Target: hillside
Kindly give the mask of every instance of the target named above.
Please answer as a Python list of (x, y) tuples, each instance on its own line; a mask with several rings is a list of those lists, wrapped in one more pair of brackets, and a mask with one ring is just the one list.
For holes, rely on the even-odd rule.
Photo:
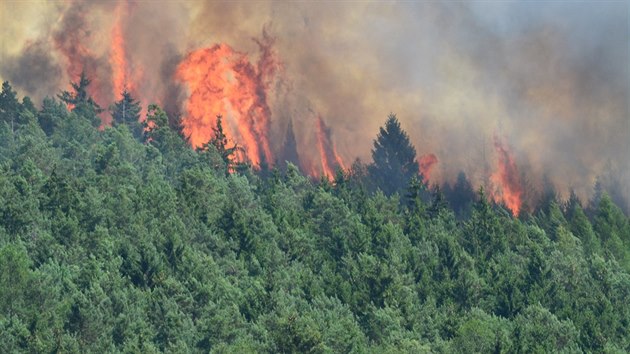
[(507, 210), (488, 201), (482, 191), (468, 196), (456, 187), (445, 193), (436, 188), (429, 190), (418, 175), (386, 197), (375, 179), (376, 162), (338, 171), (335, 181), (308, 179), (292, 164), (270, 170), (233, 163), (233, 151), (217, 139), (195, 151), (168, 124), (166, 114), (157, 106), (150, 107), (143, 133), (132, 121), (100, 129), (93, 103), (79, 101), (71, 113), (57, 99), (45, 99), (40, 110), (26, 97), (20, 103), (14, 90), (5, 82), (0, 102), (0, 352), (7, 352), (463, 352), (622, 352), (630, 350), (630, 255), (630, 228), (628, 219), (605, 193), (585, 212), (576, 196), (565, 202), (548, 197), (533, 213), (514, 218)]

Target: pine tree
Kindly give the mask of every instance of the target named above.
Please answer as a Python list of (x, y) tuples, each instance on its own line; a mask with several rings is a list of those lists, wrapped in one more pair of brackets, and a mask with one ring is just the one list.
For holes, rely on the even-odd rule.
[(445, 189), (444, 193), (448, 200), (452, 208), (459, 217), (466, 216), (470, 211), (470, 207), (475, 199), (475, 194), (472, 185), (463, 171), (460, 171), (458, 175), (457, 180), (450, 190)]
[(184, 125), (181, 113), (174, 113), (171, 115), (169, 115), (169, 122), (168, 122), (171, 129), (177, 133), (182, 139), (188, 143), (190, 142), (190, 135), (186, 135), (184, 131)]
[(213, 136), (210, 141), (202, 145), (198, 150), (201, 151), (207, 151), (211, 148), (215, 149), (221, 157), (227, 169), (226, 172), (233, 171), (236, 169), (242, 168), (244, 164), (236, 161), (236, 153), (244, 150), (236, 144), (228, 148), (228, 139), (223, 130), (222, 125), (222, 115), (217, 116), (216, 126), (212, 128), (213, 132)]
[(168, 117), (165, 111), (155, 104), (148, 105), (147, 117), (146, 120), (142, 122), (143, 134), (143, 141), (157, 147), (162, 153), (178, 151), (180, 149), (185, 145), (184, 141), (174, 132), (170, 128), (168, 124)]
[(122, 98), (110, 107), (110, 112), (113, 119), (113, 125), (124, 124), (128, 126), (135, 138), (140, 139), (142, 136), (143, 131), (140, 121), (140, 114), (141, 108), (139, 102), (134, 99), (126, 89), (122, 93)]
[(617, 261), (628, 269), (630, 269), (630, 224), (627, 217), (623, 213), (619, 207), (614, 204), (608, 193), (603, 192), (593, 223), (593, 229), (598, 236), (604, 249), (615, 257)]
[(93, 99), (88, 93), (87, 89), (92, 81), (87, 78), (85, 71), (82, 71), (78, 84), (73, 82), (71, 84), (74, 92), (64, 91), (57, 97), (62, 101), (66, 103), (71, 110), (89, 119), (96, 128), (101, 124), (101, 120), (96, 116), (104, 111)]
[(413, 178), (418, 176), (418, 165), (415, 148), (411, 145), (407, 133), (402, 129), (398, 120), (394, 114), (390, 114), (383, 128), (382, 126), (373, 147), (372, 152), (373, 163), (368, 168), (369, 174), (376, 187), (381, 189), (385, 195), (390, 196), (405, 189)]
[(292, 120), (289, 120), (282, 152), (280, 161), (278, 161), (282, 169), (286, 171), (287, 163), (291, 163), (295, 165), (299, 165), (300, 160), (299, 155), (297, 149), (297, 144), (293, 128)]
[(589, 255), (600, 252), (601, 246), (599, 241), (593, 230), (592, 226), (583, 210), (579, 199), (576, 194), (572, 191), (566, 207), (566, 218), (569, 223), (569, 230), (582, 241), (583, 248), (586, 254)]
[(23, 125), (28, 124), (29, 121), (34, 118), (37, 112), (29, 97), (24, 97), (21, 104), (17, 97), (17, 93), (12, 88), (8, 81), (2, 83), (2, 90), (0, 93), (0, 122), (6, 122), (13, 131), (18, 125)]
[(406, 198), (406, 206), (408, 211), (412, 214), (424, 211), (423, 197), (425, 193), (425, 186), (423, 182), (419, 180), (420, 179), (415, 177), (411, 179), (411, 180), (407, 189)]
[(428, 215), (432, 218), (436, 218), (440, 212), (449, 208), (449, 206), (445, 196), (438, 185), (435, 185), (432, 191), (433, 197), (430, 205), (428, 209)]
[(122, 98), (110, 107), (110, 112), (112, 116), (114, 124), (125, 124), (136, 123), (139, 121), (141, 108), (139, 102), (134, 99), (129, 92), (125, 89), (121, 94)]
[(0, 94), (0, 121), (13, 122), (16, 118), (19, 112), (20, 107), (19, 102), (17, 98), (17, 94), (12, 88), (8, 81), (4, 81), (2, 85), (2, 90)]

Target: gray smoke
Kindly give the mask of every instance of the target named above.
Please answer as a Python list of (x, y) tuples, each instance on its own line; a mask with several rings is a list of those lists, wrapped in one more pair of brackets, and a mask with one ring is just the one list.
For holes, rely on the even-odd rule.
[(41, 41), (37, 41), (25, 45), (24, 50), (17, 55), (5, 58), (0, 68), (0, 74), (5, 80), (9, 80), (11, 84), (20, 89), (19, 91), (28, 92), (30, 96), (36, 99), (40, 99), (48, 95), (53, 95), (59, 88), (59, 82), (62, 75), (62, 69), (54, 60), (51, 56), (51, 47), (46, 43)]
[[(340, 2), (288, 2), (284, 1), (230, 2), (201, 1), (181, 2), (129, 2), (129, 14), (125, 20), (128, 54), (143, 104), (155, 102), (168, 106), (171, 112), (181, 111), (187, 89), (173, 85), (170, 77), (178, 59), (194, 49), (223, 42), (256, 58), (259, 50), (252, 38), (260, 38), (264, 25), (276, 40), (275, 47), (284, 70), (269, 100), (273, 112), (270, 143), (279, 152), (291, 119), (299, 157), (313, 166), (318, 159), (315, 134), (318, 115), (333, 130), (332, 139), (347, 164), (357, 157), (369, 162), (372, 140), (390, 112), (395, 112), (421, 155), (434, 152), (440, 161), (431, 175), (432, 182), (453, 181), (462, 169), (476, 186), (488, 183), (489, 176), (496, 168), (497, 156), (492, 143), (495, 133), (508, 141), (527, 184), (530, 202), (542, 193), (545, 174), (564, 197), (572, 187), (584, 201), (591, 196), (596, 179), (614, 181), (627, 201), (630, 194), (630, 116), (628, 106), (629, 82), (629, 2)], [(48, 4), (51, 20), (38, 22), (26, 31), (5, 15), (2, 25), (14, 38), (4, 40), (0, 76), (14, 82), (18, 90), (38, 97), (60, 80), (54, 68), (59, 68), (61, 55), (27, 48), (25, 40), (47, 39), (47, 33), (71, 8)], [(81, 4), (92, 42), (85, 45), (96, 58), (107, 56), (112, 3), (75, 2)], [(35, 85), (35, 76), (22, 75), (29, 61), (40, 64), (44, 85)], [(15, 19), (22, 19), (38, 11), (33, 6), (11, 4)], [(42, 49), (52, 44), (42, 41)]]

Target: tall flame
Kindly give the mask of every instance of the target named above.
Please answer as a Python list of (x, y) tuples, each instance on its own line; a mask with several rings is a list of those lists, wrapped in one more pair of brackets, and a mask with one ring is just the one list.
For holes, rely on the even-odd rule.
[(331, 130), (324, 122), (320, 115), (317, 119), (317, 137), (318, 145), (321, 161), (322, 172), (329, 180), (334, 178), (335, 169), (339, 167), (345, 169), (344, 163), (336, 150), (336, 148), (331, 138)]
[(429, 153), (420, 157), (418, 161), (419, 165), (419, 170), (423, 177), (424, 183), (428, 183), (430, 178), (431, 171), (438, 162), (438, 159), (435, 154)]
[(126, 2), (119, 2), (116, 7), (114, 14), (115, 19), (111, 34), (111, 45), (109, 62), (112, 68), (113, 94), (116, 99), (121, 98), (121, 94), (124, 90), (133, 91), (133, 83), (130, 79), (130, 71), (128, 65), (126, 53), (125, 42), (122, 26), (122, 18), (125, 14), (127, 9)]
[(263, 39), (257, 42), (262, 53), (256, 65), (252, 64), (246, 54), (236, 51), (226, 44), (218, 44), (213, 47), (191, 51), (178, 66), (175, 75), (177, 79), (188, 84), (189, 96), (185, 108), (186, 112), (183, 118), (184, 133), (189, 136), (192, 147), (198, 147), (210, 140), (217, 115), (224, 115), (226, 119), (225, 131), (227, 138), (245, 147), (247, 159), (255, 166), (259, 166), (263, 159), (268, 163), (273, 162), (268, 138), (270, 125), (271, 111), (267, 102), (267, 94), (278, 67), (272, 48), (273, 41), (263, 31)]
[(498, 203), (504, 203), (506, 207), (510, 209), (515, 216), (518, 216), (521, 210), (522, 204), (523, 191), (519, 172), (512, 153), (507, 145), (496, 135), (494, 137), (494, 146), (498, 156), (498, 169), (491, 176), (491, 181), (495, 187), (492, 191), (492, 198)]

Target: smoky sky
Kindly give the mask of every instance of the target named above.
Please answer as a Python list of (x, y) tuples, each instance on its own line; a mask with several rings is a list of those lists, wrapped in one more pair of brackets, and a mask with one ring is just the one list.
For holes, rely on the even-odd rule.
[[(129, 55), (143, 103), (162, 103), (173, 107), (185, 105), (185, 90), (169, 81), (169, 73), (176, 60), (192, 50), (222, 42), (251, 55), (254, 61), (258, 53), (254, 38), (260, 38), (264, 27), (275, 40), (275, 50), (284, 68), (268, 98), (272, 110), (271, 143), (277, 150), (285, 139), (290, 120), (300, 158), (312, 159), (316, 153), (315, 130), (318, 115), (331, 129), (331, 137), (346, 162), (359, 158), (368, 163), (373, 139), (389, 113), (396, 113), (420, 155), (432, 152), (440, 159), (431, 176), (433, 181), (452, 181), (462, 169), (476, 185), (482, 184), (496, 167), (498, 157), (491, 141), (496, 134), (506, 141), (533, 190), (547, 177), (565, 196), (572, 187), (583, 198), (589, 198), (596, 177), (611, 173), (627, 198), (630, 193), (629, 43), (629, 3), (620, 1), (558, 1), (550, 2), (484, 1), (462, 2), (330, 2), (243, 1), (225, 2), (130, 1), (125, 27)], [(19, 91), (36, 99), (56, 93), (47, 91), (65, 87), (68, 80), (60, 53), (40, 50), (51, 46), (49, 34), (73, 4), (83, 6), (93, 43), (86, 44), (95, 57), (107, 55), (109, 1), (98, 5), (78, 1), (65, 3), (3, 1), (0, 77), (11, 81)], [(33, 84), (41, 74), (44, 85)]]

